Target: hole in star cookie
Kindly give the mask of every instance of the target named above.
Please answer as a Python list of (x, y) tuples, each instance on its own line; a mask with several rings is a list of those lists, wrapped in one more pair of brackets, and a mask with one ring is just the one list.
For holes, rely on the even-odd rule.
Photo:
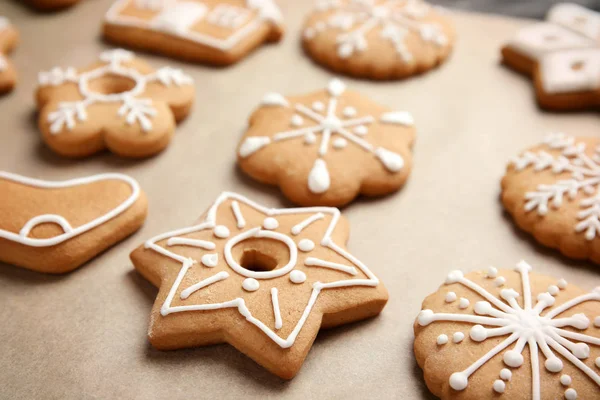
[(117, 94), (121, 94), (133, 90), (136, 86), (135, 80), (122, 76), (111, 74), (91, 80), (88, 84), (89, 90), (93, 92), (106, 95)]
[(242, 268), (251, 271), (258, 272), (275, 271), (278, 267), (282, 267), (289, 262), (289, 251), (287, 246), (281, 242), (276, 240), (251, 238), (243, 241), (234, 246), (232, 250), (233, 256)]
[(249, 249), (244, 251), (241, 259), (240, 265), (244, 268), (248, 270), (257, 272), (266, 271), (271, 271), (275, 269), (278, 264), (277, 260), (273, 257), (269, 255), (253, 249)]
[(582, 61), (576, 61), (571, 64), (571, 69), (575, 71), (579, 71), (584, 67), (585, 63)]

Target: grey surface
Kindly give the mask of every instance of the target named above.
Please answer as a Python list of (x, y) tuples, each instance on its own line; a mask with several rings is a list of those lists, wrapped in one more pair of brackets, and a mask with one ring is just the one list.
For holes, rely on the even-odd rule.
[(0, 399), (160, 399), (283, 398), (288, 399), (331, 398), (430, 399), (412, 353), (412, 325), (424, 297), (437, 289), (450, 270), (484, 268), (489, 265), (510, 268), (524, 258), (539, 272), (562, 277), (589, 290), (600, 283), (598, 267), (587, 263), (570, 261), (542, 247), (517, 230), (498, 202), (499, 182), (508, 159), (524, 148), (539, 142), (547, 131), (563, 131), (577, 135), (598, 136), (599, 113), (549, 114), (536, 109), (530, 81), (498, 65), (499, 47), (520, 27), (530, 22), (488, 16), (455, 14), (459, 39), (453, 56), (439, 69), (415, 79), (383, 84), (345, 79), (349, 86), (392, 108), (412, 111), (418, 128), (413, 172), (407, 185), (397, 194), (375, 200), (359, 200), (343, 210), (352, 225), (349, 249), (373, 270), (390, 291), (390, 301), (379, 318), (320, 333), (299, 375), (289, 383), (278, 379), (228, 345), (169, 352), (156, 351), (149, 346), (145, 332), (157, 290), (134, 271), (128, 257), (130, 251), (154, 235), (192, 223), (223, 190), (235, 190), (269, 206), (288, 205), (277, 190), (250, 181), (236, 170), (234, 149), (250, 113), (265, 92), (300, 93), (322, 88), (332, 76), (305, 57), (298, 46), (299, 29), (311, 2), (281, 1), (289, 33), (280, 45), (263, 48), (233, 68), (217, 69), (181, 63), (157, 56), (145, 56), (154, 66), (169, 65), (182, 68), (196, 79), (198, 99), (190, 118), (180, 126), (169, 149), (156, 157), (136, 163), (106, 153), (77, 162), (59, 158), (42, 144), (36, 125), (33, 98), (37, 73), (56, 65), (84, 66), (108, 46), (99, 39), (99, 20), (112, 0), (87, 0), (65, 12), (48, 15), (36, 14), (14, 2), (2, 3), (3, 12), (15, 22), (22, 34), (22, 43), (13, 58), (19, 70), (20, 82), (15, 92), (0, 99), (0, 169), (46, 179), (64, 179), (108, 171), (128, 173), (137, 179), (149, 197), (150, 215), (142, 230), (73, 273), (55, 277), (0, 264)]
[(579, 4), (592, 9), (600, 11), (600, 0), (565, 0), (563, 1), (555, 0), (463, 0), (431, 0), (429, 2), (450, 8), (481, 12), (507, 15), (510, 16), (543, 19), (548, 9), (554, 4), (561, 2), (570, 2)]

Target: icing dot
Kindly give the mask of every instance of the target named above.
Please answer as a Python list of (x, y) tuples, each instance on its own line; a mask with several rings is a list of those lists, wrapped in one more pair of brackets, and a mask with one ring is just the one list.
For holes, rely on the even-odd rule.
[(309, 239), (303, 239), (298, 243), (298, 247), (301, 251), (306, 252), (308, 252), (314, 249), (315, 245), (313, 241)]
[(444, 334), (442, 334), (438, 336), (437, 340), (437, 344), (440, 345), (444, 345), (448, 343), (448, 336)]
[(299, 115), (296, 114), (292, 116), (291, 121), (291, 125), (297, 127), (298, 127), (302, 125), (304, 121), (302, 117)]
[(428, 325), (433, 321), (434, 315), (433, 311), (426, 309), (428, 310), (423, 310), (419, 313), (418, 317), (418, 321), (419, 325), (423, 326), (427, 326)]
[(216, 266), (218, 262), (218, 254), (214, 253), (215, 254), (207, 254), (203, 255), (201, 259), (201, 263), (207, 267), (211, 267), (211, 268)]
[(500, 375), (501, 379), (502, 379), (505, 381), (510, 381), (512, 377), (512, 372), (508, 369), (505, 368), (501, 370)]
[(325, 107), (323, 103), (318, 101), (317, 101), (312, 104), (312, 106), (313, 110), (318, 111), (323, 111)]
[(260, 285), (258, 281), (256, 279), (252, 278), (247, 278), (243, 281), (242, 285), (243, 289), (249, 292), (253, 292), (259, 289)]
[(493, 267), (489, 267), (486, 274), (486, 277), (492, 279), (492, 278), (496, 278), (498, 272), (497, 268)]
[(560, 381), (563, 386), (569, 386), (572, 382), (571, 376), (564, 374), (560, 377)]
[(558, 288), (563, 289), (565, 289), (567, 285), (567, 281), (564, 279), (560, 279), (557, 283)]
[(302, 283), (306, 281), (306, 274), (303, 272), (298, 270), (294, 270), (290, 273), (289, 277), (290, 281), (294, 283), (298, 284)]
[(501, 287), (502, 286), (506, 283), (506, 279), (503, 277), (499, 277), (495, 279), (494, 283), (497, 287)]
[(515, 368), (519, 367), (523, 364), (524, 360), (523, 356), (521, 354), (514, 350), (508, 350), (504, 355), (503, 359), (505, 364), (511, 367)]
[(274, 218), (270, 217), (267, 217), (263, 222), (263, 226), (265, 229), (272, 230), (277, 229), (279, 225), (278, 221)]
[(600, 368), (600, 357), (598, 357), (597, 359), (596, 357), (595, 363), (596, 367)]
[(570, 400), (576, 400), (578, 395), (577, 396), (577, 392), (574, 389), (570, 388), (565, 391), (565, 399)]
[(359, 125), (354, 128), (353, 131), (355, 134), (363, 136), (367, 134), (368, 133), (368, 129), (367, 127), (363, 125)]
[(458, 282), (459, 280), (463, 278), (464, 275), (460, 270), (456, 270), (451, 272), (447, 275), (445, 282), (446, 284), (450, 284)]
[(310, 145), (310, 144), (314, 144), (316, 141), (316, 135), (312, 132), (307, 132), (304, 137), (304, 143)]
[(450, 378), (449, 382), (451, 387), (453, 389), (458, 391), (463, 390), (467, 387), (468, 383), (468, 379), (465, 373), (460, 372), (458, 373), (453, 373)]
[(357, 112), (357, 111), (354, 107), (348, 106), (343, 109), (343, 116), (347, 118), (350, 118), (356, 116)]
[(465, 309), (469, 307), (470, 303), (470, 301), (468, 299), (464, 298), (460, 298), (459, 304), (459, 308), (461, 309)]
[(480, 325), (476, 325), (471, 328), (470, 335), (471, 339), (477, 342), (481, 342), (487, 339), (487, 329)]
[(492, 308), (491, 304), (489, 302), (485, 301), (480, 301), (475, 304), (475, 312), (480, 315), (489, 315), (489, 312), (491, 312)]
[(501, 380), (496, 380), (493, 385), (493, 390), (498, 393), (504, 393), (506, 386), (505, 382)]
[(339, 137), (334, 140), (332, 144), (335, 149), (342, 149), (346, 147), (347, 145), (347, 140), (343, 138)]
[(600, 328), (600, 316), (599, 316), (594, 319), (594, 326), (598, 328)]
[(553, 358), (548, 358), (545, 362), (545, 366), (548, 371), (555, 373), (560, 372), (563, 368), (563, 364), (562, 362), (559, 358), (555, 357), (551, 357)]
[(457, 295), (453, 292), (448, 292), (445, 297), (445, 301), (446, 303), (450, 303), (456, 301), (457, 297)]
[(550, 285), (547, 290), (552, 296), (556, 296), (559, 292), (561, 290), (557, 287), (559, 286), (552, 285)]
[(214, 228), (214, 235), (219, 238), (225, 238), (229, 237), (230, 233), (229, 229), (225, 226), (221, 225), (219, 225)]
[(464, 333), (460, 332), (455, 332), (453, 336), (453, 342), (455, 343), (459, 343), (463, 341), (465, 337)]

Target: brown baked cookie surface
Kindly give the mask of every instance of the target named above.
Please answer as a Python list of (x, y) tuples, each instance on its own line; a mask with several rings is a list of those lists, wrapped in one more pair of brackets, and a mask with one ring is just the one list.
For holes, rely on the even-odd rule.
[(600, 198), (598, 192), (600, 185), (600, 140), (593, 138), (576, 138), (561, 134), (549, 134), (541, 144), (525, 151), (510, 162), (502, 182), (502, 201), (506, 210), (510, 213), (519, 227), (530, 233), (543, 245), (560, 250), (564, 255), (576, 259), (589, 259), (600, 264)]
[(521, 29), (509, 43), (502, 48), (503, 62), (510, 67), (531, 77), (534, 83), (537, 100), (541, 107), (553, 110), (574, 110), (600, 107), (600, 14), (573, 3), (562, 3), (553, 6), (548, 13), (546, 21)]
[(0, 170), (0, 255), (0, 261), (41, 272), (52, 273), (64, 273), (75, 269), (139, 229), (145, 220), (147, 212), (147, 201), (137, 182), (128, 176), (114, 173), (110, 173), (63, 181), (48, 181), (29, 178)]
[(246, 173), (261, 182), (279, 186), (285, 196), (295, 203), (306, 206), (313, 205), (341, 206), (347, 204), (360, 194), (371, 196), (384, 195), (398, 190), (406, 181), (411, 169), (412, 160), (411, 149), (415, 136), (414, 122), (411, 114), (405, 111), (392, 111), (389, 107), (382, 106), (355, 92), (347, 90), (346, 84), (334, 78), (324, 90), (303, 96), (287, 97), (277, 93), (269, 93), (264, 96), (260, 106), (250, 118), (249, 127), (238, 148), (238, 163)]
[(39, 74), (39, 85), (36, 96), (39, 112), (39, 126), (45, 143), (60, 155), (71, 157), (85, 157), (107, 149), (121, 156), (138, 158), (151, 156), (163, 150), (170, 142), (177, 123), (187, 116), (194, 101), (195, 93), (192, 78), (178, 69), (165, 67), (155, 70), (128, 51), (116, 49), (100, 53), (99, 61), (84, 69), (66, 68), (56, 68)]
[(154, 347), (165, 350), (207, 345), (227, 342), (273, 373), (285, 379), (295, 377), (320, 329), (334, 327), (380, 314), (388, 299), (387, 290), (367, 267), (344, 248), (349, 232), (348, 223), (335, 208), (320, 207), (316, 208), (269, 209), (235, 193), (223, 193), (196, 225), (159, 235), (149, 240), (130, 255), (136, 269), (159, 289), (150, 320), (149, 339)]
[(314, 61), (336, 72), (369, 79), (401, 79), (430, 70), (443, 62), (451, 52), (455, 38), (454, 28), (448, 16), (420, 0), (373, 0), (365, 1), (343, 0), (322, 0), (317, 2), (316, 9), (307, 19), (303, 30), (302, 41), (305, 50)]
[(531, 266), (522, 260), (514, 270), (499, 270), (491, 266), (485, 271), (476, 271), (466, 274), (456, 270), (450, 273), (438, 291), (426, 298), (414, 326), (415, 335), (414, 350), (417, 361), (423, 370), (426, 383), (431, 392), (442, 399), (494, 400), (597, 399), (600, 391), (600, 286), (589, 293), (561, 279), (532, 273)]
[(146, 50), (190, 61), (215, 65), (229, 65), (237, 62), (265, 42), (276, 42), (280, 40), (284, 31), (281, 13), (274, 0), (117, 0), (106, 15), (103, 28), (105, 38), (120, 45)]
[(0, 94), (10, 92), (14, 87), (17, 80), (17, 76), (14, 65), (12, 63), (8, 58), (7, 54), (13, 51), (18, 42), (18, 33), (7, 18), (0, 16)]

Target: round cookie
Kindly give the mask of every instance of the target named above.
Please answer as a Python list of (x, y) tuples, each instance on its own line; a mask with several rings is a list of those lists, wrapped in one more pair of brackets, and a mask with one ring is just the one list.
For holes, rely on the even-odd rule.
[(128, 51), (118, 49), (102, 52), (97, 63), (80, 70), (70, 67), (63, 69), (57, 67), (39, 74), (39, 85), (36, 96), (39, 113), (39, 126), (45, 143), (57, 153), (69, 157), (85, 157), (106, 149), (122, 156), (138, 158), (151, 156), (161, 151), (169, 144), (177, 123), (187, 116), (194, 100), (195, 94), (192, 78), (177, 69), (166, 67), (155, 70)]
[(120, 45), (147, 50), (190, 61), (216, 65), (229, 65), (238, 61), (265, 42), (277, 42), (284, 36), (283, 16), (274, 0), (117, 0), (106, 14), (103, 27), (104, 36), (110, 41)]
[(277, 93), (269, 93), (264, 96), (260, 106), (250, 118), (249, 127), (237, 149), (239, 166), (249, 175), (261, 182), (279, 186), (286, 197), (295, 203), (306, 206), (313, 205), (343, 206), (360, 194), (371, 196), (383, 195), (398, 190), (405, 182), (410, 172), (412, 160), (410, 149), (415, 137), (412, 115), (405, 111), (394, 111), (371, 101), (358, 93), (347, 90), (345, 84), (334, 78), (324, 90), (303, 96), (287, 97)]
[(165, 350), (207, 345), (224, 342), (229, 343), (273, 373), (285, 379), (294, 377), (302, 365), (320, 328), (329, 328), (374, 316), (380, 313), (387, 301), (388, 294), (384, 286), (366, 266), (344, 248), (349, 232), (348, 223), (335, 208), (320, 207), (316, 208), (269, 209), (235, 193), (223, 193), (197, 225), (161, 234), (149, 240), (130, 255), (136, 269), (160, 289), (150, 318), (149, 339), (154, 347)]
[[(561, 279), (531, 273), (531, 267), (522, 260), (514, 270), (499, 270), (493, 267), (464, 275), (461, 271), (452, 271), (438, 291), (426, 298), (414, 325), (415, 337), (414, 350), (418, 364), (423, 368), (426, 384), (432, 393), (444, 400), (454, 399), (475, 400), (496, 399), (596, 399), (600, 389), (600, 287), (591, 292), (587, 292)], [(454, 296), (448, 301), (448, 293), (454, 293), (456, 298), (465, 299), (470, 303), (464, 308)]]
[(64, 273), (75, 269), (102, 252), (125, 238), (141, 227), (147, 215), (147, 201), (137, 182), (128, 176), (120, 174), (108, 173), (64, 181), (55, 182), (29, 178), (0, 170), (0, 255), (0, 261), (41, 272), (52, 273)]
[(0, 16), (0, 94), (10, 92), (14, 87), (16, 83), (17, 77), (15, 69), (11, 61), (7, 58), (7, 54), (13, 51), (18, 42), (18, 33), (7, 18)]
[(512, 159), (502, 180), (502, 201), (506, 209), (513, 217), (520, 228), (532, 234), (543, 245), (560, 250), (564, 255), (576, 259), (589, 259), (600, 264), (600, 198), (598, 194), (600, 186), (600, 140), (593, 138), (575, 138), (560, 133), (548, 135), (541, 144), (525, 151), (519, 156)]
[(510, 67), (531, 77), (534, 83), (538, 103), (544, 108), (554, 110), (571, 110), (600, 107), (600, 13), (589, 10), (576, 4), (562, 3), (553, 6), (548, 13), (546, 21), (521, 29), (509, 43), (501, 49), (503, 62)]
[(355, 77), (384, 80), (404, 78), (430, 70), (443, 62), (451, 52), (455, 36), (453, 25), (448, 17), (421, 0), (357, 1), (349, 0), (322, 0), (317, 2), (316, 9), (307, 19), (303, 28), (302, 41), (305, 51), (318, 63), (336, 72), (350, 75)]

